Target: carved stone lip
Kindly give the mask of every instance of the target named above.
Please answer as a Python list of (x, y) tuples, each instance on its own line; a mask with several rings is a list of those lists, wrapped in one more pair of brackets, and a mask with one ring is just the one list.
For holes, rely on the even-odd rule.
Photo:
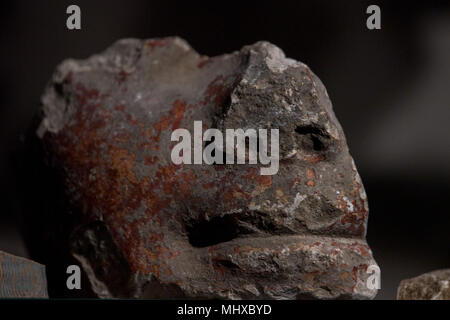
[(203, 248), (199, 248), (199, 250), (213, 248), (216, 250), (226, 249), (229, 247), (241, 246), (242, 248), (247, 247), (264, 250), (265, 249), (273, 249), (278, 250), (284, 247), (287, 251), (296, 250), (312, 250), (315, 248), (322, 248), (328, 245), (339, 250), (351, 250), (362, 256), (371, 256), (371, 251), (365, 239), (350, 237), (343, 237), (316, 235), (279, 235), (257, 236), (252, 236), (235, 238), (231, 240)]
[[(353, 238), (307, 235), (274, 235), (266, 237), (244, 237), (203, 248), (192, 248), (183, 252), (178, 259), (182, 262), (187, 256), (196, 257), (189, 266), (183, 264), (173, 270), (175, 277), (181, 276), (187, 270), (197, 270), (194, 283), (225, 283), (224, 290), (232, 299), (234, 295), (243, 298), (267, 298), (272, 299), (278, 296), (287, 296), (291, 299), (301, 298), (297, 286), (301, 285), (304, 292), (310, 292), (303, 298), (316, 298), (325, 299), (344, 298), (348, 295), (358, 299), (370, 299), (375, 297), (377, 289), (368, 288), (366, 284), (369, 267), (377, 265), (365, 240)], [(237, 283), (241, 283), (241, 288), (225, 285), (231, 279)], [(263, 285), (259, 284), (261, 278), (270, 279)], [(210, 261), (209, 268), (205, 268), (204, 260)], [(245, 292), (247, 287), (253, 287), (252, 292)], [(288, 277), (281, 274), (288, 273)]]

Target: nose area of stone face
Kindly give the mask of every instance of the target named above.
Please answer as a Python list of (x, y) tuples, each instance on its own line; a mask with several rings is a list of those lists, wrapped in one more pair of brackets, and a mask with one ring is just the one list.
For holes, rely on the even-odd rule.
[(337, 151), (335, 147), (342, 136), (339, 131), (339, 127), (331, 109), (331, 103), (323, 85), (307, 66), (301, 63), (285, 57), (283, 51), (269, 43), (261, 42), (250, 48), (242, 49), (248, 56), (247, 65), (238, 84), (231, 93), (231, 102), (223, 114), (220, 123), (220, 128), (230, 128), (238, 126), (244, 128), (274, 128), (279, 130), (280, 159), (290, 158), (296, 154), (323, 157), (325, 153)]

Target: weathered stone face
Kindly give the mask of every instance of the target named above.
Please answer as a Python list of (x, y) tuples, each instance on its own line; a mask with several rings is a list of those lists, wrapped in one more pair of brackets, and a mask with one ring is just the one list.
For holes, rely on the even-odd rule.
[(442, 270), (438, 270), (423, 274), (417, 277), (403, 280), (398, 287), (397, 296), (397, 300), (450, 300), (450, 269), (446, 269)]
[[(376, 264), (365, 241), (368, 213), (365, 191), (348, 150), (343, 132), (335, 117), (325, 87), (306, 65), (286, 58), (280, 49), (267, 42), (260, 42), (234, 53), (211, 58), (201, 56), (179, 38), (148, 40), (120, 40), (105, 52), (83, 61), (67, 60), (60, 65), (42, 98), (44, 115), (38, 133), (57, 168), (62, 169), (66, 193), (71, 203), (70, 212), (79, 218), (72, 227), (70, 241), (73, 255), (81, 262), (97, 295), (103, 297), (167, 297), (292, 299), (305, 297), (326, 298), (373, 298), (377, 291), (366, 286), (368, 266)], [(171, 132), (180, 127), (193, 132), (193, 121), (202, 121), (204, 128), (280, 129), (280, 170), (274, 175), (260, 175), (260, 165), (240, 164), (216, 165), (174, 165), (171, 160)]]

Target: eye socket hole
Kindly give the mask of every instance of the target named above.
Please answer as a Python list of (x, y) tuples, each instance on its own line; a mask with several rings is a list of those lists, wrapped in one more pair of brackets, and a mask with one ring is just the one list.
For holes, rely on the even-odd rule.
[(318, 152), (323, 151), (327, 149), (327, 143), (330, 137), (321, 130), (321, 129), (311, 125), (306, 126), (296, 126), (295, 132), (304, 137), (300, 141), (302, 146), (308, 149), (311, 149)]

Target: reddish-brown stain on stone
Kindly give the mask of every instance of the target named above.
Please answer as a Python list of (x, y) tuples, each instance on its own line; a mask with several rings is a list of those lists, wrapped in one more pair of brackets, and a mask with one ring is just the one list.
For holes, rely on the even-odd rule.
[(148, 40), (145, 45), (153, 49), (155, 48), (162, 47), (166, 46), (167, 42), (166, 40), (160, 39), (151, 39), (153, 40)]

